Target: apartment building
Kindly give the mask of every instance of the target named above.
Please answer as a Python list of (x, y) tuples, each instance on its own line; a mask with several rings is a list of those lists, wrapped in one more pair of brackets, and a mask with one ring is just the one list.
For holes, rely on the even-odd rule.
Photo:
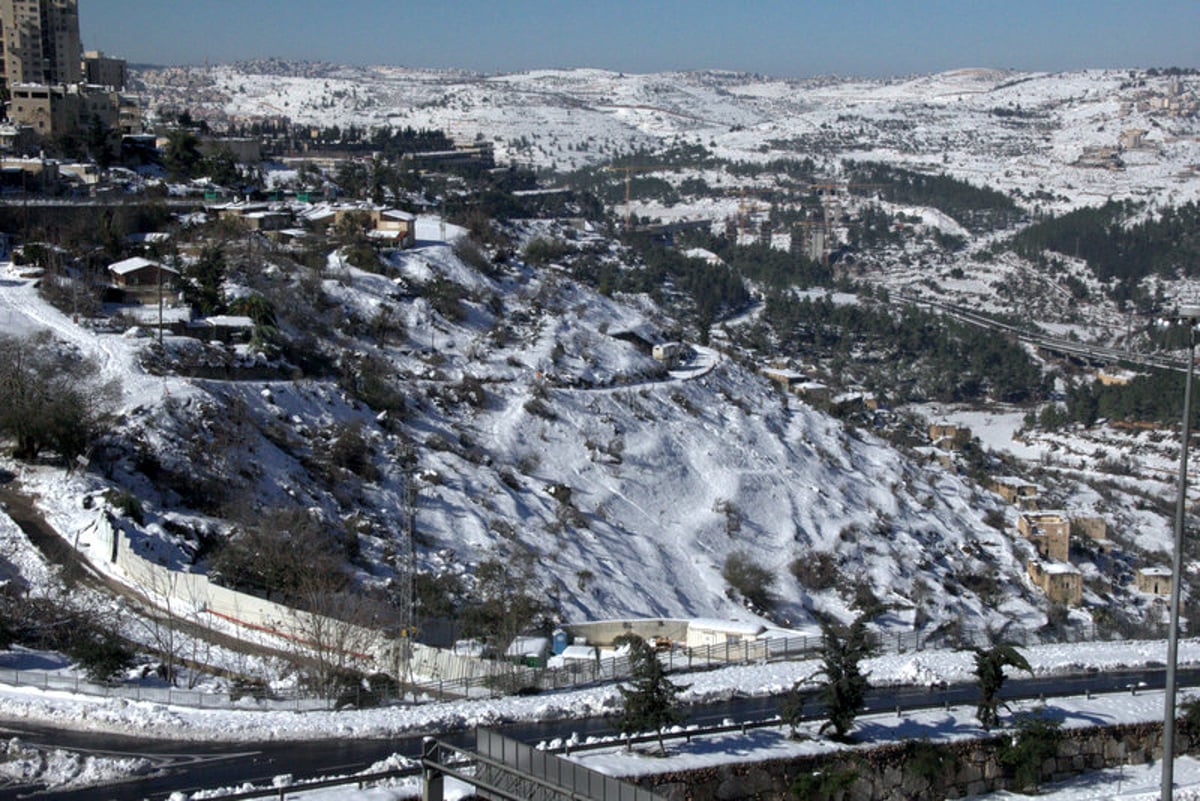
[(5, 87), (21, 84), (70, 84), (83, 82), (79, 25), (78, 0), (0, 0), (0, 40), (3, 44), (3, 58), (0, 62), (0, 79)]
[(119, 91), (125, 88), (128, 76), (127, 69), (127, 64), (125, 60), (107, 56), (101, 51), (85, 51), (83, 58), (83, 79), (89, 85), (105, 87)]
[(126, 82), (126, 65), (123, 60), (111, 58), (98, 51), (81, 52), (78, 0), (0, 0), (0, 86), (8, 92), (7, 118), (17, 126), (29, 128), (38, 135), (80, 134), (98, 121), (108, 132), (114, 148), (120, 133), (136, 133), (141, 129), (138, 110), (118, 95)]

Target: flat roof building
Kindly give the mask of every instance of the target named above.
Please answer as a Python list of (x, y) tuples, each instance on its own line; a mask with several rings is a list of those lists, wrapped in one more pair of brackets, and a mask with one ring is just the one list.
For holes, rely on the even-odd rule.
[(2, 74), (0, 79), (6, 87), (17, 83), (38, 84), (55, 84), (78, 83), (83, 80), (79, 26), (78, 0), (0, 0), (0, 34), (3, 44)]

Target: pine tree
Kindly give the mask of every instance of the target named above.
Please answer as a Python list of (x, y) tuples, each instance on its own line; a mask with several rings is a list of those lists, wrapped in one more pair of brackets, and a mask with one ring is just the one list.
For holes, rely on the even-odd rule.
[(860, 662), (871, 655), (873, 649), (869, 639), (864, 618), (860, 616), (848, 628), (827, 624), (822, 624), (822, 640), (821, 653), (823, 665), (821, 671), (826, 680), (820, 693), (828, 714), (828, 721), (820, 728), (822, 733), (832, 727), (835, 739), (845, 740), (855, 718), (862, 707), (869, 684), (867, 675), (861, 672)]
[(975, 649), (975, 672), (981, 693), (981, 697), (977, 710), (977, 718), (985, 730), (999, 724), (998, 710), (1000, 703), (997, 696), (1005, 678), (1004, 667), (1009, 666), (1032, 673), (1030, 666), (1027, 661), (1013, 645), (1001, 644), (986, 650)]
[(804, 708), (807, 697), (802, 688), (807, 682), (804, 678), (795, 682), (783, 699), (781, 704), (780, 715), (782, 721), (789, 725), (790, 731), (789, 738), (794, 739), (799, 739), (798, 728), (803, 719)]
[(632, 636), (628, 639), (631, 646), (630, 658), (631, 672), (630, 686), (618, 688), (624, 700), (624, 711), (617, 725), (620, 732), (627, 735), (647, 731), (656, 731), (660, 751), (665, 751), (662, 733), (665, 728), (682, 722), (686, 717), (679, 708), (678, 694), (688, 687), (675, 684), (666, 677), (666, 673), (653, 648), (640, 637)]

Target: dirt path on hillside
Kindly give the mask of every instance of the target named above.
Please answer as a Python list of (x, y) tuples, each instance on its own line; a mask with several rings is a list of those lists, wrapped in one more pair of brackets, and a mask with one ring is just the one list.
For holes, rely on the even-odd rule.
[[(49, 562), (62, 568), (62, 578), (68, 587), (82, 585), (101, 593), (127, 599), (147, 616), (162, 621), (163, 613), (155, 607), (138, 591), (95, 569), (51, 526), (37, 508), (33, 497), (23, 492), (12, 474), (0, 470), (0, 503), (5, 512)], [(173, 625), (178, 632), (232, 651), (259, 656), (288, 658), (292, 656), (281, 651), (258, 646), (176, 617)], [(206, 665), (191, 666), (222, 674), (229, 672)]]
[(62, 577), (68, 586), (74, 586), (81, 581), (98, 588), (102, 587), (103, 578), (52, 528), (37, 509), (32, 498), (20, 491), (15, 478), (9, 474), (0, 476), (0, 502), (5, 512), (24, 533), (47, 561), (63, 568)]

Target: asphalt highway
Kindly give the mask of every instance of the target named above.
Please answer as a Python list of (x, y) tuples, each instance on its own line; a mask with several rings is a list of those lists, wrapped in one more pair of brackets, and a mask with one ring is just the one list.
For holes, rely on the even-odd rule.
[[(20, 737), (25, 743), (95, 754), (145, 757), (158, 765), (154, 774), (107, 786), (69, 791), (46, 791), (36, 786), (0, 788), (0, 799), (51, 798), (67, 801), (102, 801), (164, 798), (172, 792), (243, 784), (270, 785), (274, 776), (290, 773), (296, 780), (353, 773), (395, 753), (417, 757), (424, 735), (412, 735), (391, 739), (341, 739), (294, 742), (190, 743), (78, 732), (0, 721), (0, 737)], [(1147, 670), (1092, 672), (1074, 675), (1007, 680), (1001, 696), (1008, 700), (1113, 692), (1136, 692), (1164, 687), (1164, 669)], [(902, 710), (975, 703), (979, 694), (973, 684), (940, 687), (883, 687), (871, 689), (866, 704), (867, 712)], [(703, 726), (755, 722), (778, 715), (779, 698), (736, 698), (726, 701), (688, 708), (688, 724)], [(612, 721), (602, 717), (573, 720), (515, 724), (495, 727), (508, 736), (525, 742), (616, 734)], [(1180, 692), (1200, 685), (1200, 669), (1188, 669), (1179, 673)], [(471, 746), (470, 732), (429, 733), (461, 746)], [(805, 710), (809, 717), (821, 717), (820, 705), (814, 699)]]

